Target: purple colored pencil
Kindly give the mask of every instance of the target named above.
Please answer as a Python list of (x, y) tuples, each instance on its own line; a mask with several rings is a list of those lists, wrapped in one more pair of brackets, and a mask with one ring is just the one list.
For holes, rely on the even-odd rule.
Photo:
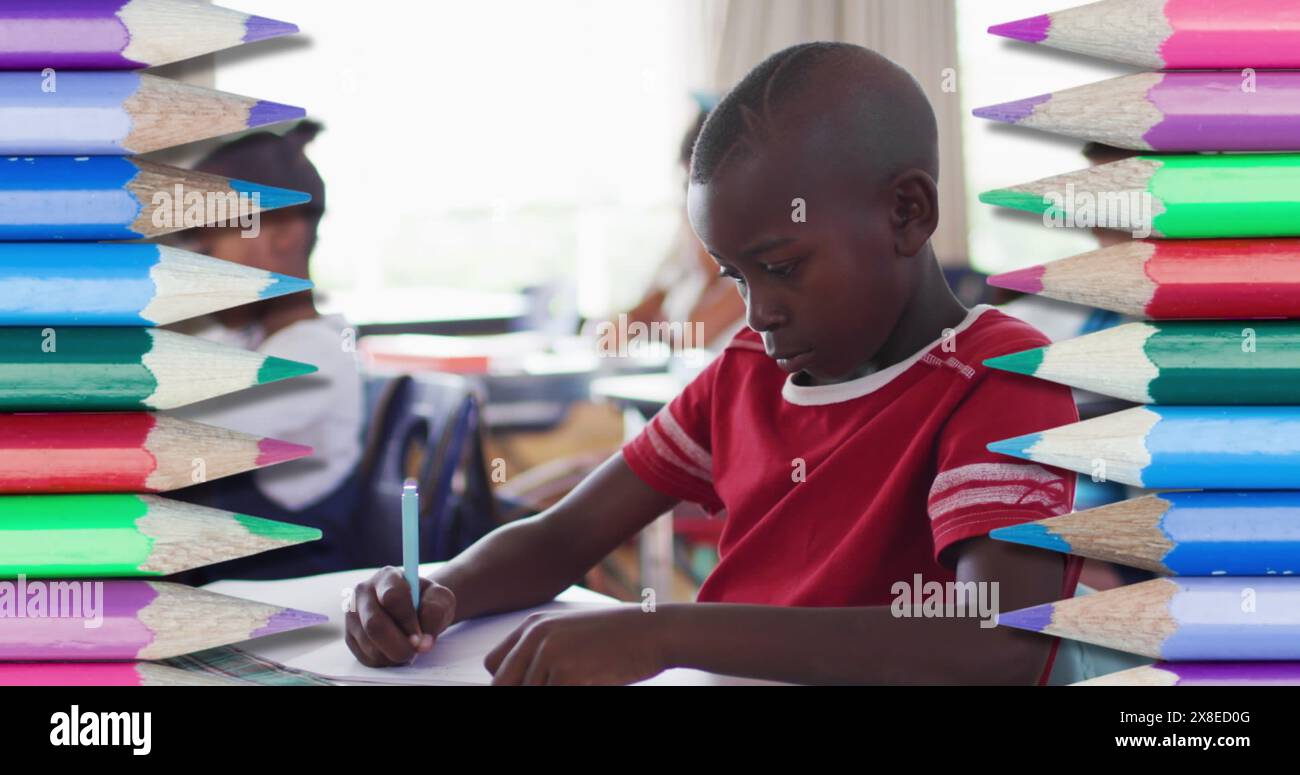
[(1276, 686), (1300, 686), (1300, 662), (1162, 662), (1121, 671), (1074, 684), (1080, 686), (1247, 686), (1259, 685)]
[(178, 61), (247, 43), (297, 33), (295, 25), (191, 0), (0, 0), (0, 70), (37, 70), (55, 68), (98, 70), (109, 69), (140, 69)]
[(1129, 75), (1048, 94), (976, 109), (975, 116), (1136, 150), (1177, 152), (1220, 151), (1291, 151), (1300, 149), (1300, 71), (1209, 72), (1178, 71)]
[(1300, 576), (1224, 577), (1162, 578), (999, 615), (999, 624), (1068, 638), (1153, 658), (1174, 661), (1300, 661)]
[(173, 583), (132, 580), (92, 581), (82, 580), (38, 581), (21, 579), (0, 582), (0, 661), (97, 661), (163, 659), (326, 622), (326, 616), (226, 596)]

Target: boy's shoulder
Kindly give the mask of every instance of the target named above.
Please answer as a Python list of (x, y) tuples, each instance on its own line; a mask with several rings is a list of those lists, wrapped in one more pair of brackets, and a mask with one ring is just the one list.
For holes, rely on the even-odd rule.
[(981, 313), (965, 332), (965, 341), (957, 341), (955, 345), (973, 361), (980, 362), (984, 359), (1015, 352), (1050, 345), (1050, 338), (1034, 326), (991, 305), (980, 305), (974, 309)]

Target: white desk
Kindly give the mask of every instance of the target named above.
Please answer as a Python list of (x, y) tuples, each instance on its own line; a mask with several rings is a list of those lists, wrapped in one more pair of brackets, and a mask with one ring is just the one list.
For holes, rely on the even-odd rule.
[[(208, 590), (241, 598), (301, 609), (329, 616), (330, 622), (306, 629), (278, 634), (240, 644), (243, 650), (296, 669), (312, 670), (314, 665), (322, 664), (321, 651), (342, 645), (344, 613), (343, 605), (353, 587), (373, 574), (374, 570), (357, 570), (279, 581), (221, 581), (205, 586)], [(721, 676), (694, 670), (676, 669), (667, 671), (640, 685), (756, 685), (770, 682)], [(558, 602), (580, 605), (620, 605), (614, 599), (582, 588), (572, 587), (557, 598)], [(343, 683), (368, 683), (393, 677), (360, 665), (353, 660), (348, 666), (354, 679)], [(421, 678), (399, 682), (427, 685), (462, 685), (478, 681), (449, 681)], [(513, 622), (521, 621), (529, 611), (522, 611), (502, 616)], [(437, 563), (420, 566), (423, 575), (436, 567)], [(475, 655), (481, 664), (486, 652)]]

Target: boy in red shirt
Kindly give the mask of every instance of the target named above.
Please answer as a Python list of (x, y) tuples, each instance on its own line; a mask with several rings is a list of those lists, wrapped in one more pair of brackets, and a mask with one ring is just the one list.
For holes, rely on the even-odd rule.
[(356, 611), (347, 616), (346, 641), (361, 662), (373, 666), (399, 664), (434, 646), (437, 634), (455, 621), (545, 603), (680, 499), (727, 513), (717, 564), (694, 603), (661, 605), (651, 614), (635, 606), (530, 618), (486, 658), (496, 684), (628, 683), (672, 667), (804, 683), (1042, 683), (1050, 670), (1056, 641), (965, 616), (899, 616), (923, 596), (915, 581), (997, 583), (997, 607), (1010, 610), (1073, 596), (1079, 562), (987, 538), (990, 529), (1069, 512), (1075, 476), (988, 452), (987, 442), (1073, 422), (1078, 418), (1068, 388), (982, 367), (983, 359), (1048, 343), (1036, 329), (985, 306), (966, 310), (947, 288), (929, 242), (937, 224), (937, 128), (932, 109), (914, 79), (891, 61), (858, 46), (817, 42), (785, 49), (758, 66), (714, 109), (696, 145), (687, 204), (693, 228), (746, 301), (748, 327), (644, 431), (551, 510), (500, 528), (424, 581), (418, 612), (399, 571), (386, 569), (356, 589)]

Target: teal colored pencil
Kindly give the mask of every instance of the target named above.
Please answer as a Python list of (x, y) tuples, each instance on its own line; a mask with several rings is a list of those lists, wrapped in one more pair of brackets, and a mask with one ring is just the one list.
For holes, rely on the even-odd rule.
[(418, 490), (415, 480), (408, 478), (404, 484), (401, 501), (402, 515), (402, 539), (404, 572), (406, 580), (411, 589), (413, 607), (418, 613), (420, 597), (419, 560)]
[(315, 372), (314, 366), (242, 350), (161, 329), (77, 327), (57, 328), (0, 327), (0, 411), (125, 410), (160, 410), (171, 409), (254, 386)]
[(986, 365), (1140, 403), (1177, 404), (1300, 404), (1300, 321), (1169, 321), (1130, 323), (1042, 347), (988, 359)]

